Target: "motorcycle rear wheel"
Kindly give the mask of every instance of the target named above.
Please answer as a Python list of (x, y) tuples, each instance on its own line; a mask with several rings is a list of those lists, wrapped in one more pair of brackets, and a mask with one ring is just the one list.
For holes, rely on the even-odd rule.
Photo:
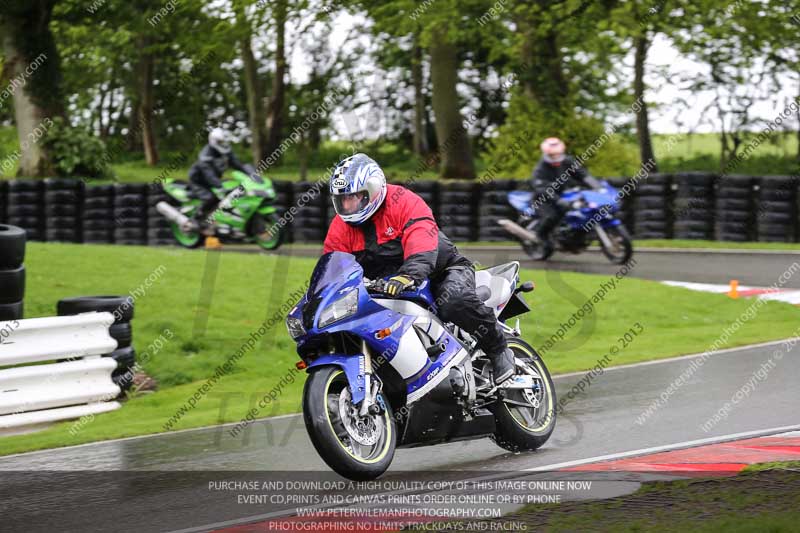
[[(540, 242), (526, 241), (521, 241), (521, 243), (523, 250), (530, 259), (538, 261), (546, 261), (554, 252), (554, 247), (550, 244)], [(536, 227), (539, 220), (535, 220), (525, 228), (534, 233), (537, 231)]]
[[(540, 447), (548, 440), (556, 425), (556, 393), (551, 377), (542, 359), (528, 343), (516, 337), (508, 337), (508, 346), (514, 353), (515, 357), (520, 360), (541, 377), (538, 391), (518, 390), (506, 390), (507, 399), (528, 404), (532, 407), (523, 407), (517, 404), (512, 404), (501, 400), (495, 403), (492, 408), (496, 423), (496, 433), (490, 437), (498, 446), (513, 452), (534, 450)], [(517, 366), (517, 373), (521, 373), (521, 369)], [(533, 403), (538, 403), (539, 407), (534, 407)]]
[(355, 481), (372, 480), (384, 473), (392, 462), (396, 444), (396, 426), (388, 402), (383, 402), (386, 408), (381, 414), (358, 417), (357, 408), (349, 400), (348, 382), (343, 370), (335, 366), (323, 366), (312, 370), (305, 384), (303, 395), (303, 412), (306, 429), (315, 448), (325, 463), (342, 476)]
[(196, 248), (204, 244), (205, 238), (200, 232), (184, 232), (177, 223), (172, 222), (170, 225), (174, 236), (179, 245), (186, 248)]

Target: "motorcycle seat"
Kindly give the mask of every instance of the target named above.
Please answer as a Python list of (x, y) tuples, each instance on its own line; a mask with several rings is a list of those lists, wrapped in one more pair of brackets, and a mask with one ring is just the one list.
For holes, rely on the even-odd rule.
[(475, 272), (476, 290), (478, 297), (482, 300), (484, 304), (493, 309), (497, 316), (502, 311), (502, 307), (506, 304), (513, 294), (513, 288), (517, 278), (519, 269), (519, 263), (515, 261), (480, 270)]

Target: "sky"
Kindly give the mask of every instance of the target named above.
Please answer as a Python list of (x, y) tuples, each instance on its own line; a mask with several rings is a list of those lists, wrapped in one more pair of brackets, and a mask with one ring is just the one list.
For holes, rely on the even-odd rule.
[[(646, 101), (650, 107), (650, 126), (653, 133), (671, 133), (684, 132), (707, 133), (720, 131), (720, 121), (714, 111), (703, 114), (703, 110), (717, 97), (712, 91), (693, 91), (686, 88), (691, 79), (707, 71), (707, 66), (682, 55), (664, 36), (658, 36), (650, 48), (646, 70), (646, 80), (647, 84)], [(769, 97), (757, 102), (751, 110), (753, 116), (761, 118), (766, 122), (774, 119), (792, 99), (800, 95), (799, 81), (787, 77), (781, 81), (781, 91), (769, 93)], [(346, 38), (353, 25), (362, 22), (364, 18), (341, 12), (336, 17), (333, 32), (327, 37), (333, 49), (347, 45)], [(296, 46), (292, 51), (290, 75), (294, 81), (303, 81), (307, 77), (308, 67), (301, 48)], [(625, 71), (632, 77), (633, 51), (624, 60)], [(797, 130), (798, 122), (796, 114), (791, 120), (783, 123), (790, 129)], [(348, 125), (342, 123), (341, 112), (335, 114), (340, 116), (339, 124), (334, 126), (335, 132)], [(364, 79), (363, 84), (368, 87), (374, 82), (370, 79)], [(362, 34), (357, 39), (368, 42), (369, 37)], [(369, 56), (364, 56), (365, 67), (370, 60)], [(348, 119), (351, 129), (353, 118), (351, 113)], [(674, 82), (665, 83), (665, 77)], [(761, 129), (761, 124), (752, 128)], [(678, 106), (677, 101), (685, 102)]]

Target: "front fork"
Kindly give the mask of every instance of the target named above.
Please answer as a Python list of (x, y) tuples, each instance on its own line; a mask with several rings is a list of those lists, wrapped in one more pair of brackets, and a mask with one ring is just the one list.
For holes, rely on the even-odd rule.
[(364, 384), (365, 396), (358, 413), (363, 417), (369, 414), (378, 414), (380, 411), (377, 398), (381, 388), (381, 381), (373, 375), (372, 354), (371, 349), (363, 339), (361, 345), (362, 352), (364, 356)]

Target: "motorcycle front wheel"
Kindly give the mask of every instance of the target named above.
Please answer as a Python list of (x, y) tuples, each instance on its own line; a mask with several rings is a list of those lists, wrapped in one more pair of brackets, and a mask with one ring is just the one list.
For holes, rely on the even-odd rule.
[(305, 425), (313, 445), (326, 464), (339, 474), (354, 481), (372, 480), (384, 473), (392, 462), (395, 449), (396, 427), (388, 402), (382, 402), (385, 406), (381, 413), (360, 417), (358, 407), (352, 404), (348, 382), (343, 369), (333, 366), (323, 366), (312, 370), (305, 384), (303, 395), (303, 412)]
[(623, 264), (628, 262), (632, 256), (633, 250), (630, 236), (624, 226), (622, 224), (606, 228), (605, 231), (612, 245), (610, 248), (606, 246), (601, 242), (602, 253), (614, 264)]
[(542, 359), (530, 345), (516, 337), (509, 337), (508, 346), (513, 352), (517, 361), (517, 374), (533, 376), (534, 389), (507, 389), (504, 398), (494, 404), (492, 408), (496, 423), (496, 433), (491, 437), (498, 446), (513, 452), (536, 450), (547, 441), (555, 428), (556, 420), (556, 393), (551, 377)]

